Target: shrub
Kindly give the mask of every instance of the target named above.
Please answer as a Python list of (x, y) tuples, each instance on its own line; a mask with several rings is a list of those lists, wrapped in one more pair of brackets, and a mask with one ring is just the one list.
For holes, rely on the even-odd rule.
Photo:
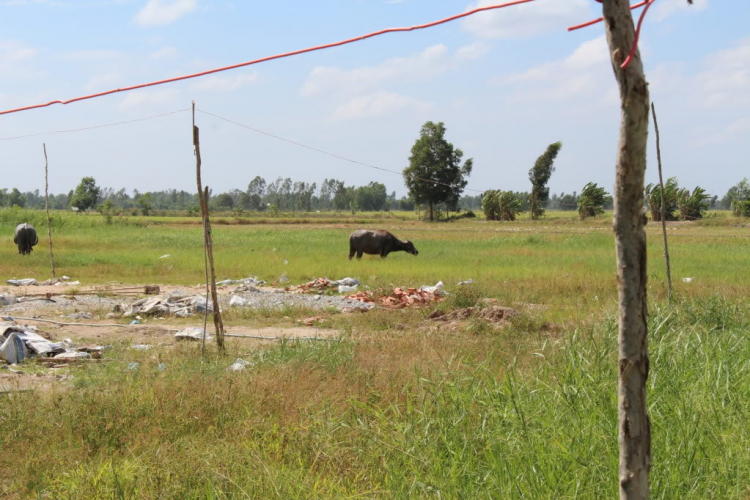
[(687, 189), (682, 189), (678, 191), (678, 196), (677, 201), (681, 220), (694, 220), (703, 218), (707, 209), (709, 208), (709, 201), (710, 197), (701, 187), (696, 187), (692, 193)]
[(514, 221), (521, 210), (521, 202), (518, 198), (512, 191), (488, 190), (482, 194), (482, 209), (488, 221), (489, 220)]
[[(679, 190), (676, 177), (669, 178), (664, 188), (665, 208), (665, 220), (670, 221), (677, 220), (678, 200)], [(647, 184), (645, 191), (646, 199), (651, 211), (653, 221), (661, 221), (661, 190), (660, 186), (652, 184)]]
[(604, 205), (609, 194), (603, 188), (599, 187), (594, 183), (587, 183), (584, 187), (578, 199), (578, 212), (581, 220), (582, 220), (588, 217), (594, 217), (603, 213), (604, 213)]

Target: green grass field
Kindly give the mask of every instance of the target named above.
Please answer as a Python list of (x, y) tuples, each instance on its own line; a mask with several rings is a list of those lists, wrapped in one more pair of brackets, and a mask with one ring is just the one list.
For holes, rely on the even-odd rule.
[[(362, 214), (360, 219), (316, 213), (317, 219), (243, 223), (231, 217), (214, 220), (216, 269), (220, 279), (255, 275), (271, 282), (286, 274), (293, 285), (317, 277), (357, 277), (370, 287), (431, 285), (441, 279), (453, 296), (439, 306), (445, 310), (475, 304), (483, 296), (525, 311), (504, 328), (473, 320), (456, 332), (427, 328), (426, 310), (378, 311), (353, 315), (329, 315), (330, 325), (345, 333), (340, 342), (286, 343), (248, 352), (247, 347), (231, 342), (225, 357), (212, 350), (203, 361), (193, 344), (164, 351), (134, 351), (116, 343), (108, 362), (76, 369), (73, 390), (18, 394), (0, 399), (0, 470), (4, 471), (0, 495), (9, 498), (305, 498), (450, 498), (599, 499), (617, 496), (617, 359), (614, 245), (609, 216), (581, 223), (570, 213), (551, 213), (541, 222), (492, 223), (474, 220), (427, 224), (405, 214)], [(651, 370), (648, 391), (653, 432), (652, 499), (750, 498), (750, 440), (746, 431), (750, 406), (750, 319), (748, 265), (750, 231), (746, 221), (717, 215), (700, 223), (670, 225), (670, 249), (677, 301), (667, 305), (660, 226), (648, 224)], [(59, 215), (54, 238), (59, 270), (86, 285), (106, 282), (194, 284), (204, 281), (201, 230), (195, 219), (125, 217), (108, 226), (97, 216)], [(390, 230), (413, 241), (421, 254), (348, 261), (348, 235), (362, 224)], [(49, 258), (43, 238), (30, 258), (20, 258), (12, 244), (13, 213), (0, 211), (8, 240), (0, 248), (0, 278), (48, 277)], [(290, 318), (228, 315), (227, 324), (291, 324), (296, 318), (293, 311)], [(238, 355), (257, 363), (245, 373), (225, 371)], [(24, 213), (39, 229), (44, 227), (40, 213)], [(456, 281), (475, 279), (471, 288), (457, 289)], [(142, 363), (137, 373), (124, 369), (133, 360)]]

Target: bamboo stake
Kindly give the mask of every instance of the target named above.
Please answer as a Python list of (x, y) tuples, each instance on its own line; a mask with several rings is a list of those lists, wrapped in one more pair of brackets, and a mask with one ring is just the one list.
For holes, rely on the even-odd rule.
[(54, 261), (53, 250), (53, 245), (51, 233), (51, 227), (49, 207), (48, 184), (48, 160), (46, 150), (46, 144), (43, 143), (43, 147), (45, 160), (45, 202), (47, 221), (47, 227), (49, 246), (52, 277), (56, 277), (55, 265)]
[(661, 195), (661, 219), (663, 232), (664, 248), (664, 252), (666, 264), (666, 271), (668, 282), (668, 299), (670, 303), (672, 302), (673, 290), (672, 286), (670, 262), (668, 247), (668, 240), (666, 226), (666, 216), (665, 195), (662, 172), (662, 166), (660, 150), (660, 139), (658, 126), (654, 103), (652, 101), (651, 107), (655, 130), (658, 166)]
[[(193, 127), (193, 138), (194, 150), (196, 158), (196, 164), (197, 184), (200, 208), (202, 213), (204, 230), (204, 254), (208, 261), (207, 269), (210, 269), (210, 280), (206, 280), (210, 285), (210, 289), (213, 305), (213, 315), (216, 332), (217, 345), (220, 352), (224, 352), (224, 329), (220, 311), (217, 291), (216, 287), (215, 270), (213, 258), (211, 229), (209, 217), (208, 202), (208, 186), (203, 190), (201, 179), (201, 161), (199, 139), (199, 129), (195, 124), (195, 103), (193, 100), (192, 105)], [(203, 351), (205, 347), (205, 335), (206, 331), (204, 325), (203, 346)]]

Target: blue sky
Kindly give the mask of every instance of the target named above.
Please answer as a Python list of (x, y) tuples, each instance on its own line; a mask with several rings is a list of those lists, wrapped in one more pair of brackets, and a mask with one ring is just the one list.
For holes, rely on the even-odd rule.
[[(618, 100), (601, 24), (569, 34), (564, 28), (599, 16), (601, 6), (592, 0), (539, 0), (422, 31), (383, 36), (350, 45), (177, 83), (77, 103), (0, 116), (0, 138), (135, 119), (187, 108), (195, 98), (198, 107), (241, 123), (367, 163), (398, 171), (407, 166), (409, 151), (424, 121), (445, 121), (448, 139), (475, 161), (468, 188), (528, 190), (527, 172), (549, 143), (561, 140), (564, 145), (549, 186), (553, 192), (578, 190), (589, 181), (612, 188), (619, 116)], [(183, 0), (0, 0), (0, 109), (7, 109), (161, 79), (347, 38), (390, 27), (414, 25), (440, 19), (492, 1), (378, 0), (257, 1)], [(720, 196), (750, 172), (750, 3), (743, 0), (699, 0), (689, 9), (685, 0), (657, 0), (644, 23), (641, 49), (659, 119), (665, 176), (676, 176), (684, 187), (699, 185)], [(99, 185), (130, 190), (195, 189), (189, 113), (177, 114), (109, 129), (0, 141), (1, 187), (44, 190), (42, 142), (48, 144), (51, 192), (69, 191), (86, 175), (95, 176)], [(400, 176), (356, 166), (245, 130), (205, 115), (199, 115), (205, 181), (215, 192), (244, 188), (255, 175), (315, 182), (334, 177), (356, 185), (378, 180), (400, 195), (406, 193)], [(657, 180), (654, 147), (650, 148), (647, 183)]]

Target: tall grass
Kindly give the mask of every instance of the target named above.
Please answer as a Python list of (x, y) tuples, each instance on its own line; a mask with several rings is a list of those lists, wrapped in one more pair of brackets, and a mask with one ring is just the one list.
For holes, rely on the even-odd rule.
[[(497, 336), (442, 336), (392, 332), (350, 341), (316, 344), (288, 342), (248, 358), (257, 364), (241, 373), (226, 372), (230, 359), (210, 358), (202, 366), (193, 345), (155, 354), (115, 349), (112, 362), (76, 370), (75, 387), (67, 392), (17, 395), (0, 403), (0, 419), (3, 423), (0, 466), (6, 472), (0, 490), (4, 496), (54, 498), (515, 498), (613, 498), (617, 493), (616, 326), (610, 317), (555, 336), (514, 327)], [(650, 323), (651, 371), (648, 390), (653, 431), (652, 498), (663, 499), (746, 498), (750, 491), (750, 438), (747, 433), (747, 416), (750, 411), (750, 343), (747, 305), (715, 298), (683, 301), (674, 308), (654, 307)], [(140, 361), (139, 371), (125, 371), (130, 361)], [(168, 364), (165, 372), (157, 369), (159, 361)]]

